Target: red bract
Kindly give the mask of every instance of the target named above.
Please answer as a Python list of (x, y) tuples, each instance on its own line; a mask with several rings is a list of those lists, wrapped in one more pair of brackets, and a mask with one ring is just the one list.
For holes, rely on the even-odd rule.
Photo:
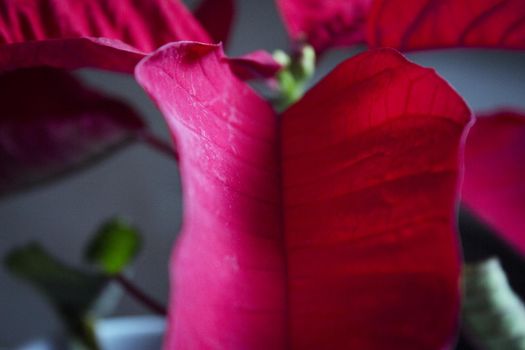
[(276, 0), (279, 7), (288, 31), (292, 39), (296, 41), (304, 41), (310, 43), (318, 51), (323, 51), (331, 47), (340, 46), (347, 46), (358, 43), (363, 42), (366, 36), (366, 18), (370, 5), (373, 0), (333, 0), (329, 1), (321, 0)]
[(373, 0), (368, 22), (368, 33), (367, 42), (372, 46), (387, 46), (405, 50), (457, 47), (477, 47), (511, 49), (525, 49), (525, 2), (521, 0), (431, 0)]
[(49, 65), (60, 68), (75, 68), (87, 66), (122, 71), (132, 71), (135, 63), (147, 53), (170, 41), (183, 40), (210, 41), (207, 34), (178, 0), (168, 1), (121, 0), (117, 1), (91, 0), (23, 0), (3, 0), (0, 11), (0, 61), (2, 69), (8, 69), (39, 65)]
[[(131, 73), (138, 62), (149, 53), (166, 43), (181, 40), (192, 40), (211, 43), (211, 38), (192, 15), (179, 0), (120, 0), (116, 1), (98, 0), (1, 0), (0, 5), (0, 71), (10, 70), (27, 67), (42, 66), (70, 69), (89, 67)], [(229, 0), (203, 1), (199, 13), (206, 26), (212, 29), (220, 28), (217, 39), (226, 40), (233, 16), (233, 2)], [(265, 55), (259, 54), (245, 56), (239, 61), (233, 61), (232, 64), (241, 64), (240, 70), (245, 70), (246, 64), (250, 65), (250, 74), (242, 77), (249, 79), (256, 77), (272, 77), (280, 67)], [(210, 13), (220, 11), (222, 17), (211, 16)]]
[(279, 118), (267, 103), (234, 76), (218, 46), (195, 43), (168, 44), (137, 66), (136, 78), (157, 103), (164, 114), (179, 148), (184, 201), (184, 220), (182, 234), (171, 263), (172, 292), (166, 349), (283, 349), (287, 348), (338, 349), (439, 349), (449, 345), (457, 324), (459, 268), (454, 213), (461, 139), (470, 114), (462, 99), (433, 71), (416, 66), (391, 49), (368, 52), (344, 62)]
[(292, 40), (304, 39), (313, 45), (319, 51), (323, 51), (331, 47), (354, 44), (363, 42), (372, 47), (391, 47), (406, 51), (411, 50), (456, 47), (475, 47), (517, 49), (525, 49), (525, 2), (520, 0), (345, 0), (323, 1), (277, 0)]
[(463, 203), (476, 214), (483, 219), (523, 254), (525, 254), (525, 241), (524, 237), (525, 215), (525, 114), (507, 110), (479, 116), (468, 137), (465, 153), (465, 177), (462, 192)]
[[(364, 42), (373, 47), (392, 47), (404, 51), (426, 49), (453, 48), (468, 48), (525, 49), (525, 1), (519, 0), (372, 0), (368, 3), (362, 0), (344, 1), (312, 1), (278, 0), (291, 37), (297, 40), (302, 35), (321, 52), (338, 44), (333, 40), (346, 35), (345, 28), (359, 28), (355, 33), (366, 33)], [(498, 132), (521, 134), (519, 123), (510, 123), (502, 118), (493, 117), (490, 121), (480, 121), (472, 138), (474, 145), (470, 147), (475, 156), (472, 160), (467, 159), (467, 167), (473, 168), (467, 174), (464, 196), (466, 203), (483, 220), (490, 224), (521, 251), (525, 252), (525, 240), (518, 238), (523, 230), (522, 215), (523, 206), (517, 199), (524, 185), (518, 177), (522, 175), (522, 163), (512, 165), (512, 161), (519, 161), (522, 155), (518, 151), (511, 152), (510, 144), (498, 144), (493, 140), (488, 126), (493, 124)], [(351, 21), (341, 21), (341, 14), (355, 14), (355, 8), (360, 8), (367, 3), (367, 15), (347, 16)], [(508, 182), (504, 192), (501, 187), (505, 178)], [(496, 155), (505, 152), (509, 152), (500, 159)], [(350, 40), (347, 44), (354, 44), (360, 40)], [(314, 35), (317, 31), (325, 34), (324, 36)], [(505, 163), (494, 167), (496, 161)], [(483, 144), (483, 152), (478, 146)], [(366, 24), (361, 23), (365, 17)], [(496, 134), (495, 140), (500, 140)], [(517, 130), (511, 131), (514, 126)]]
[(0, 94), (2, 101), (0, 124), (0, 196), (56, 177), (103, 156), (110, 150), (125, 144), (137, 136), (146, 127), (133, 110), (125, 104), (113, 98), (106, 97), (81, 85), (74, 77), (65, 72), (48, 68), (35, 68), (6, 73), (0, 76)]

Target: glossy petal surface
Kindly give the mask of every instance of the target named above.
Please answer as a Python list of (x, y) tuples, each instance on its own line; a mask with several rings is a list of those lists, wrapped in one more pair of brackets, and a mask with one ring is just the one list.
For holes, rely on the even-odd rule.
[(502, 111), (479, 116), (468, 137), (465, 153), (465, 177), (462, 192), (462, 199), (465, 205), (493, 228), (515, 248), (524, 255), (525, 253), (525, 113), (502, 109)]
[(365, 39), (365, 22), (367, 12), (372, 0), (276, 0), (280, 11), (289, 34), (292, 39), (298, 41), (307, 41), (319, 52), (335, 46), (345, 46), (361, 42)]
[(435, 48), (462, 47), (477, 47), (511, 49), (525, 49), (525, 2), (521, 0), (380, 0), (374, 0), (368, 22), (368, 43), (372, 46), (385, 46), (392, 47), (402, 50), (413, 50)]
[(34, 68), (6, 73), (0, 76), (0, 96), (2, 96), (2, 113), (0, 117), (0, 195), (23, 189), (71, 171), (104, 155), (114, 148), (127, 142), (144, 127), (143, 123), (131, 108), (119, 101), (102, 95), (83, 86), (73, 77), (66, 72), (47, 68)]
[(86, 66), (131, 72), (134, 65), (145, 53), (150, 52), (168, 42), (180, 40), (209, 41), (209, 37), (179, 0), (120, 0), (116, 1), (98, 0), (0, 0), (0, 70), (41, 65), (51, 65), (58, 68), (66, 68)]
[(179, 149), (185, 208), (183, 230), (171, 262), (172, 284), (169, 331), (165, 349), (304, 349), (415, 349), (444, 347), (454, 334), (458, 314), (458, 257), (454, 218), (460, 143), (470, 112), (457, 94), (432, 71), (411, 64), (394, 51), (385, 50), (366, 53), (345, 62), (283, 114), (281, 123), (269, 106), (233, 75), (217, 46), (181, 43), (167, 46), (137, 66), (136, 77), (161, 108), (170, 126)]
[(194, 11), (195, 16), (210, 35), (216, 42), (222, 42), (225, 47), (227, 45), (231, 30), (235, 14), (235, 0), (202, 0), (198, 8)]

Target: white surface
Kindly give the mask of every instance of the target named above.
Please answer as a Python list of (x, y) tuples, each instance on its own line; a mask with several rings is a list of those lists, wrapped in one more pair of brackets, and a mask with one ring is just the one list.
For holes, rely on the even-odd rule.
[[(164, 319), (152, 316), (138, 316), (134, 317), (126, 317), (103, 320), (99, 321), (96, 328), (96, 331), (102, 350), (157, 350), (161, 348), (165, 324)], [(63, 344), (64, 339), (61, 338), (47, 339), (36, 340), (21, 346), (16, 350), (65, 350)]]

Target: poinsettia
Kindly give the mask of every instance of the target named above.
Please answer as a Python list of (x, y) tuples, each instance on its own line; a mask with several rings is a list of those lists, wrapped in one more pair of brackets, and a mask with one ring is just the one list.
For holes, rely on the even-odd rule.
[[(266, 76), (275, 73), (277, 65), (262, 53), (236, 60), (228, 59), (181, 4), (175, 1), (13, 1), (5, 0), (0, 25), (0, 71), (43, 65), (67, 69), (91, 67), (130, 73), (136, 66), (136, 78), (163, 111), (179, 151), (184, 201), (184, 226), (171, 261), (172, 286), (168, 332), (165, 345), (167, 349), (189, 348), (280, 349), (289, 348), (442, 349), (454, 342), (459, 308), (459, 252), (455, 229), (455, 213), (462, 143), (471, 112), (454, 90), (433, 71), (414, 65), (392, 49), (373, 50), (347, 60), (280, 115), (241, 79), (254, 70)], [(350, 14), (339, 12), (349, 23), (367, 13), (370, 1), (357, 2)], [(350, 43), (365, 37), (363, 33), (335, 40), (338, 26), (323, 34), (336, 43)], [(168, 44), (149, 54), (164, 43), (181, 40), (193, 40)]]
[(346, 61), (280, 116), (245, 84), (234, 77), (219, 46), (188, 42), (167, 45), (139, 64), (135, 75), (163, 111), (179, 149), (184, 201), (184, 226), (171, 263), (172, 285), (170, 322), (166, 348), (386, 348), (442, 348), (452, 341), (457, 321), (459, 266), (454, 214), (461, 140), (470, 112), (459, 96), (431, 70), (418, 67), (391, 50), (371, 51)]

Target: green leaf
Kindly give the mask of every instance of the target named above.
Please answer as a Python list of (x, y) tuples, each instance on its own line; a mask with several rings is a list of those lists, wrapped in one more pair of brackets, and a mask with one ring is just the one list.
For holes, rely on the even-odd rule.
[(99, 349), (92, 329), (92, 322), (89, 310), (101, 294), (108, 282), (108, 278), (102, 275), (84, 272), (70, 267), (57, 260), (37, 243), (32, 243), (9, 252), (5, 260), (5, 265), (11, 273), (27, 281), (47, 297), (49, 301), (56, 310), (71, 334), (90, 349)]
[(462, 312), (464, 327), (470, 339), (483, 348), (489, 350), (494, 349), (525, 350), (525, 308), (522, 302), (512, 290), (498, 260), (494, 258), (478, 263), (466, 265), (463, 273), (464, 293), (463, 307)]
[(134, 259), (138, 253), (141, 247), (141, 237), (136, 229), (122, 220), (117, 218), (108, 221), (101, 227), (91, 242), (89, 243), (85, 253), (85, 257), (87, 261), (95, 265), (105, 273), (109, 275), (116, 275), (123, 271)]

